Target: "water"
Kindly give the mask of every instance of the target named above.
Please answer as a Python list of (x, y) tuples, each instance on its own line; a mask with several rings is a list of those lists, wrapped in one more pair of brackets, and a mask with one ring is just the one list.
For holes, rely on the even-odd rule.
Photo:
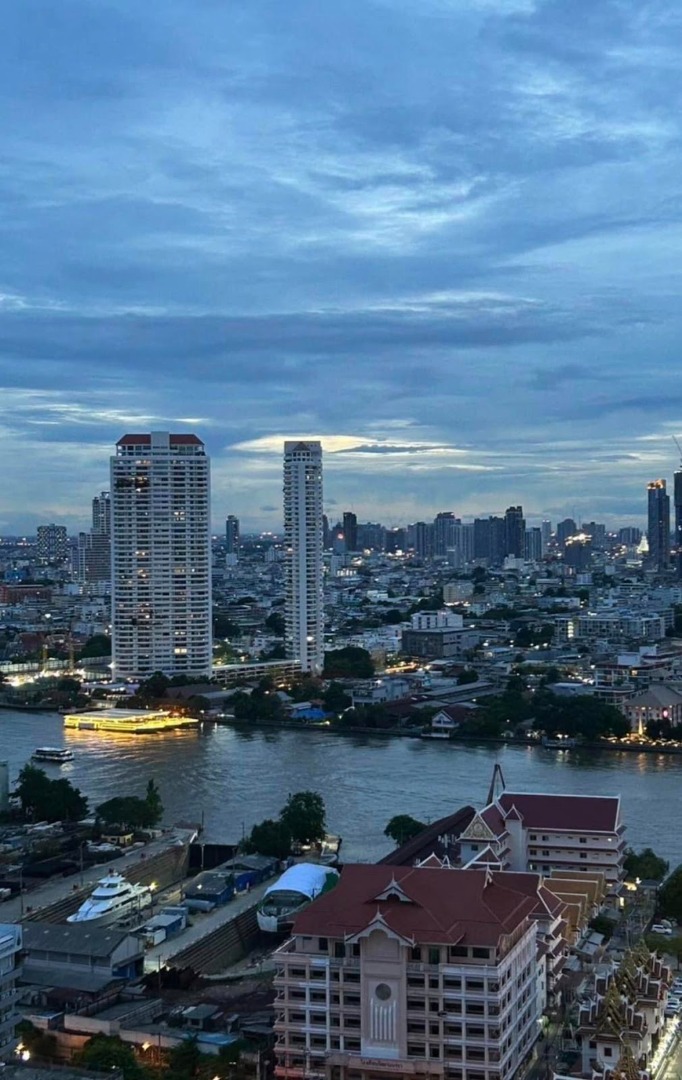
[(674, 865), (682, 863), (682, 834), (677, 823), (681, 803), (682, 757), (611, 752), (563, 752), (516, 746), (474, 747), (415, 739), (379, 739), (363, 736), (334, 736), (316, 731), (265, 730), (252, 733), (208, 724), (197, 730), (146, 736), (109, 736), (85, 732), (64, 732), (59, 715), (0, 712), (0, 759), (9, 760), (11, 782), (37, 745), (70, 746), (75, 758), (67, 766), (43, 765), (50, 776), (66, 776), (90, 798), (92, 806), (119, 794), (143, 794), (150, 776), (159, 784), (167, 821), (199, 821), (204, 813), (207, 839), (237, 841), (255, 822), (278, 815), (289, 793), (305, 789), (319, 790), (326, 801), (329, 830), (344, 836), (344, 859), (373, 861), (392, 848), (382, 831), (391, 816), (405, 812), (425, 821), (436, 819), (465, 804), (484, 805), (494, 763), (500, 761), (508, 786), (521, 790), (622, 796), (629, 843), (634, 847), (651, 846)]

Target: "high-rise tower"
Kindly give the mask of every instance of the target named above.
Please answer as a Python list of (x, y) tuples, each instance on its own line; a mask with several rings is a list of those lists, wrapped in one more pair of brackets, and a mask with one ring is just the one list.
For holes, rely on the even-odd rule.
[(675, 561), (675, 568), (678, 578), (682, 580), (682, 463), (680, 467), (674, 474), (674, 487), (673, 491), (674, 501), (675, 534), (674, 539)]
[(240, 523), (238, 518), (234, 515), (228, 515), (226, 519), (226, 527), (225, 531), (226, 543), (226, 553), (229, 555), (238, 555), (240, 548)]
[(303, 671), (320, 672), (323, 666), (324, 648), (323, 575), (322, 451), (321, 442), (287, 441), (284, 447), (284, 519), (285, 541), (285, 640), (288, 657), (300, 660)]
[(648, 524), (649, 566), (659, 572), (668, 569), (670, 562), (670, 499), (666, 492), (666, 479), (659, 479), (649, 483), (647, 487), (648, 495)]
[(112, 571), (112, 639), (114, 676), (144, 678), (158, 671), (171, 675), (210, 675), (212, 658), (210, 513), (209, 462), (203, 443), (196, 435), (155, 432), (148, 434), (128, 434), (119, 440), (111, 465)]
[(526, 525), (523, 513), (523, 509), (521, 505), (508, 507), (505, 514), (505, 555), (510, 555), (519, 558), (523, 558), (525, 553), (525, 541)]

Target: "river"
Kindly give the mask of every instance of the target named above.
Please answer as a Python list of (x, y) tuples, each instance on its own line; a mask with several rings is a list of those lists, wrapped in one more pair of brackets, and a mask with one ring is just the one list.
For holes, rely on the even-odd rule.
[(628, 841), (633, 847), (651, 846), (674, 865), (682, 862), (682, 832), (676, 822), (682, 794), (682, 757), (614, 752), (559, 752), (538, 747), (504, 746), (484, 747), (405, 738), (381, 739), (364, 736), (334, 736), (323, 732), (261, 729), (253, 733), (207, 723), (197, 730), (158, 735), (114, 736), (64, 730), (59, 715), (0, 712), (0, 759), (9, 761), (11, 782), (37, 746), (70, 746), (76, 756), (67, 766), (44, 765), (50, 777), (66, 776), (89, 797), (93, 806), (117, 794), (143, 794), (150, 776), (158, 782), (168, 824), (180, 820), (198, 822), (204, 814), (207, 839), (235, 842), (257, 821), (277, 815), (289, 793), (305, 789), (319, 790), (325, 798), (329, 830), (342, 835), (344, 860), (373, 861), (391, 849), (382, 831), (393, 814), (406, 813), (428, 822), (467, 804), (484, 805), (494, 763), (500, 762), (509, 788), (528, 791), (579, 794), (622, 795)]

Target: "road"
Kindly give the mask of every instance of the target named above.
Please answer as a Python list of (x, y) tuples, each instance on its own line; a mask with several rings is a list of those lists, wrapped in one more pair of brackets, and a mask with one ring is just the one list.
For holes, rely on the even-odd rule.
[[(64, 898), (71, 893), (81, 888), (81, 873), (49, 881), (44, 885), (25, 893), (22, 898), (18, 895), (0, 903), (0, 923), (19, 923), (29, 908), (34, 912)], [(148, 859), (180, 843), (188, 844), (193, 834), (190, 830), (170, 829), (163, 837), (114, 860), (109, 864), (105, 862), (85, 870), (82, 876), (82, 888), (93, 887), (112, 865), (118, 872), (125, 874), (126, 868), (140, 863), (141, 856)]]

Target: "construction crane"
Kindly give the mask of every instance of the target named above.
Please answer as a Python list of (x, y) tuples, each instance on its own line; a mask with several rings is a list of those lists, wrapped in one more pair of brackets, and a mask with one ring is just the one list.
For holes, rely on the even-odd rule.
[(680, 442), (676, 436), (672, 434), (672, 438), (680, 454), (680, 461), (682, 466), (682, 446)]

